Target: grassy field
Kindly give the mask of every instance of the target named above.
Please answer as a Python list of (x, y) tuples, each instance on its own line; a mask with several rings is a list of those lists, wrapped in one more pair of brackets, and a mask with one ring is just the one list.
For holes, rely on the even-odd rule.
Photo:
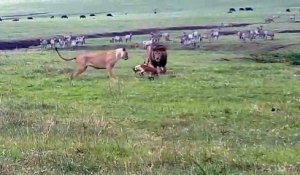
[[(293, 29), (300, 29), (300, 24), (290, 23), (288, 18), (292, 14), (300, 15), (298, 8), (291, 8), (293, 13), (285, 13), (286, 7), (294, 7), (299, 6), (296, 0), (289, 0), (287, 3), (280, 0), (273, 1), (269, 0), (259, 3), (261, 1), (239, 1), (219, 0), (215, 1), (201, 0), (177, 1), (171, 0), (163, 1), (159, 3), (159, 7), (156, 7), (157, 1), (150, 1), (146, 2), (140, 1), (131, 1), (127, 3), (119, 3), (122, 1), (102, 1), (101, 3), (92, 0), (79, 2), (79, 0), (72, 1), (72, 6), (67, 0), (61, 1), (46, 1), (38, 3), (38, 1), (31, 1), (27, 2), (20, 0), (18, 5), (5, 1), (1, 2), (0, 11), (0, 15), (12, 15), (25, 14), (21, 17), (19, 22), (14, 22), (10, 20), (6, 20), (0, 23), (0, 40), (8, 40), (21, 39), (50, 37), (57, 34), (83, 34), (98, 33), (154, 27), (163, 27), (189, 25), (198, 25), (217, 24), (233, 22), (238, 23), (250, 22), (259, 23), (263, 22), (266, 17), (274, 15), (281, 15), (281, 18), (276, 21), (281, 23), (271, 24), (271, 29), (284, 29), (288, 28)], [(87, 14), (96, 12), (98, 11), (103, 12), (110, 11), (114, 12), (115, 17), (105, 17), (106, 13), (97, 15), (95, 18), (79, 19), (79, 14)], [(231, 14), (227, 14), (228, 9), (231, 7), (237, 8), (247, 6), (253, 6), (254, 12), (238, 12)], [(49, 13), (43, 16), (39, 15), (27, 15), (34, 17), (34, 20), (26, 20), (26, 14), (35, 13), (43, 13)], [(70, 14), (70, 19), (60, 19), (60, 14)], [(152, 10), (156, 8), (159, 8), (159, 13), (155, 15)], [(54, 15), (57, 17), (49, 21), (50, 15)]]
[(162, 1), (158, 0), (147, 1), (133, 0), (126, 2), (122, 0), (103, 0), (99, 1), (95, 0), (86, 0), (84, 1), (78, 0), (4, 0), (0, 1), (1, 9), (0, 16), (8, 15), (12, 15), (36, 13), (65, 14), (90, 13), (112, 12), (117, 13), (152, 13), (155, 8), (160, 12), (188, 11), (186, 12), (194, 11), (203, 14), (211, 13), (216, 10), (221, 11), (227, 10), (231, 7), (236, 7), (234, 8), (250, 6), (254, 7), (256, 11), (260, 12), (265, 11), (270, 11), (278, 12), (290, 7), (299, 7), (299, 2), (296, 0), (290, 0), (286, 2), (279, 0), (265, 0), (263, 3), (259, 0), (245, 0), (241, 1), (221, 0), (189, 0), (185, 1), (177, 0), (166, 0)]
[[(27, 174), (47, 172), (47, 174), (81, 174), (86, 173), (121, 174), (125, 173), (158, 174), (295, 174), (299, 171), (299, 122), (300, 110), (299, 67), (291, 66), (285, 63), (261, 64), (241, 59), (245, 54), (216, 53), (192, 51), (170, 51), (169, 73), (154, 81), (134, 77), (131, 67), (142, 62), (143, 51), (131, 50), (130, 60), (120, 62), (115, 72), (118, 78), (118, 83), (109, 82), (104, 71), (90, 70), (73, 82), (69, 82), (69, 74), (74, 68), (74, 64), (61, 61), (53, 52), (20, 51), (2, 53), (0, 57), (1, 73), (0, 77), (1, 151), (1, 171)], [(230, 58), (230, 62), (219, 61), (222, 57)], [(68, 56), (75, 55), (75, 51), (63, 53)], [(272, 112), (272, 107), (277, 110)]]
[[(193, 174), (204, 175), (237, 174), (249, 175), (256, 174), (297, 175), (300, 171), (300, 67), (294, 64), (299, 63), (300, 34), (277, 34), (274, 41), (257, 40), (251, 43), (238, 41), (237, 36), (221, 36), (219, 41), (205, 42), (195, 49), (181, 48), (177, 40), (182, 31), (170, 31), (173, 41), (167, 43), (169, 56), (166, 74), (153, 81), (135, 76), (132, 71), (132, 67), (143, 62), (144, 50), (128, 46), (130, 59), (126, 61), (121, 60), (114, 71), (119, 80), (115, 82), (107, 80), (105, 71), (90, 69), (73, 81), (69, 81), (69, 75), (75, 70), (75, 63), (62, 61), (53, 50), (43, 50), (36, 48), (0, 52), (0, 174), (127, 174)], [(260, 23), (266, 16), (282, 13), (286, 8), (300, 6), (297, 0), (283, 1), (279, 0), (253, 1), (198, 0), (182, 1), (177, 0), (157, 1), (102, 1), (101, 6), (97, 1), (86, 0), (84, 5), (78, 0), (74, 0), (71, 6), (68, 0), (56, 1), (18, 0), (14, 1), (2, 0), (0, 4), (0, 15), (15, 15), (41, 12), (58, 15), (64, 13), (71, 14), (97, 12), (116, 12), (117, 16), (112, 18), (97, 15), (96, 19), (88, 18), (83, 22), (74, 15), (66, 21), (39, 16), (33, 21), (23, 20), (19, 22), (5, 21), (0, 23), (0, 40), (8, 40), (50, 36), (63, 33), (96, 33), (127, 30), (151, 27), (163, 27), (187, 25), (204, 25), (225, 22), (249, 22)], [(87, 46), (77, 50), (60, 50), (65, 57), (70, 57), (85, 51), (118, 47), (109, 43), (107, 38), (87, 39)], [(286, 13), (275, 23), (264, 25), (265, 28), (276, 30), (299, 29), (299, 23), (289, 23)], [(256, 8), (254, 13), (225, 14), (229, 7), (243, 7), (250, 6)], [(133, 42), (140, 42), (149, 36), (133, 36)], [(244, 28), (230, 28), (227, 30), (239, 30), (257, 27), (258, 23)], [(151, 13), (154, 8), (159, 8), (159, 17)]]

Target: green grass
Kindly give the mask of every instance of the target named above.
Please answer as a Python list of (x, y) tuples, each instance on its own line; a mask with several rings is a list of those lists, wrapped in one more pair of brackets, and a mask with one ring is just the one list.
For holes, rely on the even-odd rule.
[(185, 1), (177, 0), (167, 0), (161, 1), (157, 0), (149, 1), (131, 0), (133, 1), (113, 0), (115, 1), (107, 0), (103, 0), (99, 1), (95, 0), (87, 0), (83, 1), (77, 0), (62, 0), (58, 1), (48, 0), (41, 1), (37, 0), (3, 0), (0, 2), (1, 6), (1, 15), (7, 15), (24, 14), (42, 12), (58, 14), (67, 13), (78, 13), (101, 12), (111, 12), (122, 13), (126, 12), (131, 13), (152, 13), (153, 9), (157, 8), (161, 12), (188, 11), (194, 11), (199, 12), (203, 14), (208, 13), (214, 13), (211, 11), (218, 10), (227, 11), (231, 7), (239, 8), (240, 7), (252, 6), (255, 10), (260, 12), (265, 11), (274, 11), (274, 13), (279, 11), (283, 11), (289, 7), (298, 7), (299, 5), (297, 0), (292, 0), (285, 2), (278, 0), (265, 0), (267, 1), (253, 0), (236, 1), (226, 0), (216, 0), (212, 1), (208, 0), (189, 0)]
[[(16, 172), (26, 174), (44, 171), (50, 174), (75, 174), (92, 173), (117, 174), (121, 173), (184, 174), (236, 174), (241, 172), (245, 174), (263, 173), (294, 174), (299, 170), (299, 116), (300, 112), (299, 67), (294, 67), (284, 63), (263, 64), (237, 59), (244, 56), (227, 53), (202, 53), (198, 51), (169, 51), (170, 59), (168, 66), (169, 73), (154, 81), (150, 81), (145, 78), (135, 78), (130, 67), (142, 62), (143, 51), (130, 49), (130, 60), (120, 61), (115, 70), (119, 82), (114, 83), (107, 81), (105, 71), (89, 70), (71, 83), (68, 78), (74, 68), (74, 63), (61, 61), (53, 52), (41, 52), (31, 51), (7, 52), (0, 57), (1, 73), (0, 77), (1, 135), (1, 172)], [(224, 57), (231, 58), (230, 62), (218, 61)], [(64, 55), (76, 55), (74, 52), (64, 52)], [(280, 110), (272, 113), (272, 107)]]
[[(22, 1), (17, 1), (21, 4), (8, 3), (5, 0), (0, 7), (2, 15), (9, 15), (25, 14), (41, 12), (46, 12), (50, 15), (39, 16), (35, 16), (33, 21), (26, 19), (26, 16), (22, 17), (19, 22), (5, 21), (0, 23), (0, 40), (27, 39), (32, 37), (37, 38), (50, 37), (57, 34), (66, 34), (64, 33), (81, 34), (98, 33), (154, 27), (163, 27), (187, 25), (199, 25), (216, 24), (232, 22), (239, 23), (252, 22), (257, 23), (264, 22), (265, 18), (271, 15), (283, 15), (278, 21), (281, 24), (270, 24), (270, 29), (298, 29), (300, 24), (292, 23), (288, 22), (290, 14), (285, 13), (286, 7), (292, 7), (297, 5), (297, 0), (291, 0), (287, 2), (283, 2), (279, 0), (273, 1), (254, 1), (238, 2), (219, 0), (215, 1), (201, 0), (190, 0), (189, 3), (185, 1), (164, 1), (157, 3), (157, 1), (131, 1), (125, 3), (121, 1), (102, 1), (101, 3), (92, 0), (81, 2), (77, 0), (72, 2), (65, 0), (60, 2), (44, 1), (43, 3), (35, 1), (28, 2)], [(92, 12), (104, 12), (107, 11), (113, 11), (115, 16), (114, 18), (107, 17), (103, 14), (99, 14), (95, 18), (79, 19), (79, 14), (88, 14)], [(256, 10), (253, 12), (237, 12), (233, 14), (227, 14), (228, 7), (237, 7), (251, 6)], [(72, 14), (68, 20), (63, 20), (58, 17), (62, 14)], [(160, 9), (159, 14), (155, 15), (152, 12), (154, 8)], [(49, 20), (49, 16), (56, 15), (55, 19)], [(127, 15), (123, 14), (128, 11)]]
[[(299, 34), (276, 34), (275, 41), (258, 40), (251, 43), (242, 43), (234, 36), (222, 36), (219, 41), (201, 43), (200, 47), (194, 50), (185, 50), (180, 47), (178, 42), (167, 42), (169, 56), (167, 74), (152, 82), (145, 78), (136, 78), (132, 71), (132, 67), (143, 62), (144, 50), (137, 49), (129, 49), (130, 59), (118, 63), (114, 72), (118, 78), (117, 82), (108, 81), (105, 70), (90, 69), (73, 81), (69, 81), (69, 76), (75, 69), (75, 63), (62, 61), (52, 50), (29, 49), (0, 52), (0, 174), (200, 174), (214, 175), (225, 174), (299, 174), (300, 146), (300, 70), (299, 66), (291, 65), (288, 61), (299, 61)], [(239, 1), (219, 0), (215, 1), (201, 0), (180, 1), (176, 0), (158, 1), (98, 1), (88, 0), (84, 1), (74, 0), (71, 6), (68, 0), (56, 1), (21, 0), (17, 1), (0, 0), (0, 16), (43, 12), (56, 15), (111, 11), (116, 13), (116, 17), (108, 18), (100, 14), (94, 19), (79, 20), (76, 14), (67, 20), (56, 19), (52, 20), (37, 15), (35, 21), (27, 21), (22, 18), (20, 22), (4, 21), (0, 23), (0, 40), (7, 40), (46, 37), (64, 33), (97, 33), (153, 27), (217, 24), (224, 22), (261, 22), (267, 15), (282, 14), (281, 18), (275, 23), (264, 25), (264, 28), (275, 30), (298, 29), (300, 24), (286, 22), (289, 15), (284, 13), (285, 8), (298, 6), (298, 0)], [(87, 50), (99, 50), (116, 47), (109, 43), (107, 38), (87, 39)], [(249, 13), (226, 14), (228, 7), (254, 6), (255, 12)], [(73, 56), (84, 50), (62, 50), (62, 54), (67, 57)], [(171, 39), (177, 40), (182, 31), (171, 31)], [(133, 43), (148, 39), (146, 35), (133, 37)], [(154, 8), (159, 8), (159, 16), (152, 14)], [(250, 59), (250, 54), (256, 54), (257, 60)], [(227, 30), (243, 30), (239, 28), (231, 28)], [(252, 25), (242, 29), (258, 27)]]

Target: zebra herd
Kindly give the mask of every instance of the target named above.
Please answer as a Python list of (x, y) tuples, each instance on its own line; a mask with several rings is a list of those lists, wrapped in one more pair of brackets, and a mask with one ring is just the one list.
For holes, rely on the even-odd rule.
[[(154, 43), (159, 43), (162, 37), (164, 37), (165, 41), (171, 41), (170, 38), (170, 34), (166, 32), (167, 33), (155, 32), (151, 32), (150, 35), (149, 40), (142, 41), (143, 47), (145, 48), (149, 45), (153, 44)], [(132, 40), (133, 34), (131, 33), (122, 37), (118, 35), (113, 37), (108, 41), (111, 43), (122, 43), (123, 41), (123, 37), (124, 37), (126, 43), (131, 42)]]
[[(115, 36), (111, 38), (110, 43), (119, 43), (123, 42), (122, 36)], [(126, 43), (129, 42), (131, 42), (133, 34), (132, 36), (132, 33), (125, 35), (124, 38)]]
[(61, 48), (72, 47), (81, 46), (85, 45), (85, 36), (79, 36), (75, 37), (70, 35), (65, 35), (67, 36), (60, 36), (52, 38), (49, 40), (44, 39), (40, 39), (40, 45), (42, 49), (44, 49), (48, 48), (49, 45), (52, 49), (56, 47), (58, 47), (57, 46)]
[[(183, 36), (180, 37), (180, 42), (182, 46), (194, 46), (194, 48), (197, 44), (205, 39), (209, 40), (209, 42), (214, 39), (218, 40), (220, 35), (220, 34), (219, 30), (211, 30), (211, 31), (203, 33), (199, 33), (198, 31), (192, 31), (192, 33), (189, 33), (183, 32)], [(157, 33), (152, 32), (151, 31), (149, 40), (143, 41), (142, 43), (144, 48), (153, 43), (159, 43), (162, 37), (166, 42), (171, 41), (170, 37), (170, 33), (166, 32), (162, 33), (161, 32), (157, 32)]]
[(160, 43), (162, 36), (167, 43), (167, 41), (171, 41), (170, 38), (170, 34), (167, 32), (163, 33), (159, 32), (151, 32), (150, 35), (149, 40), (142, 41), (143, 48), (148, 48), (146, 47), (152, 44), (157, 43), (159, 43), (159, 41)]
[[(201, 33), (195, 30), (191, 32), (183, 32), (183, 35), (180, 36), (180, 43), (183, 48), (188, 46), (195, 47), (205, 40), (211, 42), (214, 40), (218, 40), (220, 36), (220, 28), (214, 29)], [(79, 36), (75, 37), (70, 35), (64, 36), (57, 36), (49, 40), (41, 39), (40, 42), (40, 47), (46, 49), (49, 45), (52, 49), (58, 46), (61, 48), (70, 47), (83, 46), (85, 43), (85, 36)], [(245, 42), (247, 40), (251, 41), (257, 38), (266, 39), (270, 38), (272, 41), (276, 35), (272, 31), (263, 29), (263, 27), (261, 26), (255, 29), (251, 30), (247, 30), (236, 32), (239, 39)], [(167, 42), (172, 40), (170, 38), (170, 33), (166, 32), (162, 33), (163, 32), (151, 32), (148, 40), (142, 41), (143, 48), (147, 48), (149, 45), (160, 42), (162, 38)], [(133, 34), (131, 33), (124, 36), (115, 36), (111, 38), (110, 43), (119, 43), (123, 42), (123, 37), (126, 43), (133, 41), (132, 40)]]
[(211, 30), (207, 32), (201, 33), (200, 33), (197, 31), (192, 31), (192, 33), (189, 33), (183, 32), (183, 34), (180, 38), (180, 42), (182, 46), (191, 46), (196, 47), (198, 42), (199, 43), (201, 42), (205, 39), (206, 39), (210, 42), (215, 39), (218, 40), (220, 36), (220, 29), (216, 29), (218, 30)]
[(243, 40), (245, 43), (247, 39), (250, 41), (255, 40), (257, 38), (266, 39), (270, 38), (272, 40), (274, 39), (275, 35), (273, 31), (263, 29), (263, 27), (261, 26), (253, 30), (247, 30), (238, 32), (237, 34), (240, 40)]
[[(165, 41), (170, 41), (170, 34), (168, 33), (152, 32), (151, 31), (149, 40), (144, 41), (142, 42), (145, 47), (148, 45), (152, 44), (153, 43), (159, 43), (162, 37), (166, 38), (165, 39)], [(131, 42), (132, 40), (133, 34), (131, 33), (122, 37), (122, 36), (118, 36), (118, 35), (113, 37), (108, 41), (111, 43), (122, 43), (123, 41), (123, 37), (124, 37), (126, 43)]]

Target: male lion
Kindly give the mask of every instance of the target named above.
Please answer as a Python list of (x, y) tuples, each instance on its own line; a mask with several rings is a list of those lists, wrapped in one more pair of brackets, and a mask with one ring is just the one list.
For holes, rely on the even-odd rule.
[(80, 74), (84, 72), (89, 66), (94, 68), (97, 69), (106, 69), (108, 74), (109, 79), (110, 78), (114, 78), (113, 73), (112, 75), (112, 70), (117, 62), (121, 59), (127, 60), (129, 57), (128, 58), (128, 53), (125, 48), (119, 48), (114, 50), (104, 51), (89, 52), (80, 54), (77, 56), (73, 58), (67, 59), (61, 56), (56, 47), (55, 49), (58, 54), (60, 58), (66, 61), (70, 61), (75, 59), (77, 66), (77, 71), (71, 74), (71, 80), (75, 78)]
[(164, 45), (156, 44), (152, 44), (148, 46), (147, 45), (146, 58), (144, 63), (153, 67), (156, 68), (158, 73), (164, 73), (166, 72), (167, 56), (167, 50), (165, 46)]

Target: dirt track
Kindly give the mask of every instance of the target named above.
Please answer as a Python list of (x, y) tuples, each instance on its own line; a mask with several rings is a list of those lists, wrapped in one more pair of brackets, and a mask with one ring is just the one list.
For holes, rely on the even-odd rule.
[[(211, 29), (218, 28), (221, 26), (217, 25), (206, 25), (202, 26), (180, 26), (174, 27), (154, 28), (141, 29), (126, 31), (118, 32), (98, 33), (91, 34), (85, 35), (87, 39), (88, 38), (93, 38), (112, 37), (118, 35), (123, 36), (129, 33), (131, 33), (134, 35), (143, 35), (151, 33), (149, 32), (168, 30), (175, 30), (173, 31), (180, 30), (186, 30), (207, 29)], [(38, 46), (40, 43), (39, 38), (34, 38), (30, 39), (18, 40), (4, 41), (0, 41), (0, 50), (10, 50), (24, 48), (28, 48), (34, 46)], [(223, 27), (223, 28), (240, 27), (244, 27), (255, 24), (257, 23), (238, 23), (236, 24), (231, 24), (233, 25)], [(224, 30), (219, 33), (222, 35), (232, 35), (237, 33), (237, 31), (229, 30)], [(300, 30), (285, 30), (283, 31), (275, 31), (278, 33), (300, 33)], [(48, 40), (51, 38), (43, 38)]]

